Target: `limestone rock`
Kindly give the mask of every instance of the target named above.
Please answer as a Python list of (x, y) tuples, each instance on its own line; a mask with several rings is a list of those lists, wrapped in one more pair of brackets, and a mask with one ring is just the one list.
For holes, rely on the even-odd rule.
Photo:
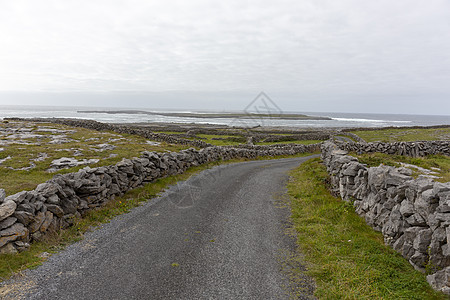
[(34, 221), (34, 215), (28, 212), (22, 211), (16, 211), (14, 214), (14, 215), (20, 223), (21, 223), (26, 226), (32, 222)]
[(5, 201), (6, 194), (4, 189), (0, 189), (0, 204), (3, 203), (4, 199)]
[(17, 218), (13, 217), (9, 217), (7, 218), (2, 221), (0, 221), (0, 230), (7, 228), (13, 225), (17, 220)]
[(28, 235), (28, 229), (24, 227), (21, 223), (15, 223), (15, 224), (8, 228), (0, 231), (0, 247), (2, 247), (8, 243), (25, 237)]
[(0, 221), (1, 221), (7, 218), (13, 214), (17, 207), (17, 205), (14, 201), (10, 200), (6, 200), (4, 203), (0, 204)]
[(9, 243), (0, 248), (0, 254), (13, 254), (18, 252), (16, 248), (14, 247), (13, 243)]

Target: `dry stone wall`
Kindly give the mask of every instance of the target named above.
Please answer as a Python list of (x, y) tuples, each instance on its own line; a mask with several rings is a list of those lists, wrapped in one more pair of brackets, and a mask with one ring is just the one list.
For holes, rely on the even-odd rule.
[[(322, 146), (322, 159), (331, 178), (331, 183), (335, 193), (339, 195), (343, 200), (352, 202), (356, 212), (365, 219), (366, 223), (376, 230), (382, 232), (386, 244), (391, 246), (405, 257), (416, 269), (432, 273), (426, 278), (434, 288), (450, 295), (450, 182), (444, 183), (435, 182), (431, 179), (420, 177), (416, 179), (411, 177), (412, 171), (405, 168), (396, 168), (388, 166), (370, 167), (360, 163), (355, 157), (349, 156), (343, 148), (355, 151), (356, 148), (339, 146), (327, 140)], [(445, 143), (435, 142), (427, 142), (422, 150), (425, 154), (429, 151), (433, 153), (443, 150)], [(390, 153), (389, 149), (383, 144), (383, 149)], [(402, 144), (390, 144), (396, 147)], [(394, 148), (395, 153), (399, 148)]]
[(450, 155), (450, 141), (420, 141), (416, 142), (403, 142), (385, 143), (381, 142), (361, 143), (347, 143), (339, 142), (335, 143), (339, 146), (339, 148), (350, 152), (363, 153), (379, 152), (389, 154), (395, 154), (408, 156), (415, 157), (424, 157), (422, 156), (437, 154)]
[(263, 156), (269, 156), (286, 155), (318, 151), (321, 144), (314, 145), (296, 145), (292, 149), (287, 146), (278, 148), (262, 147), (249, 148), (209, 147), (198, 150), (192, 148), (178, 152), (161, 153), (151, 152), (144, 152), (139, 158), (125, 159), (115, 165), (93, 168), (86, 167), (78, 172), (55, 176), (50, 180), (37, 186), (35, 190), (22, 192), (6, 197), (4, 190), (0, 190), (0, 253), (12, 253), (24, 250), (29, 247), (29, 242), (40, 239), (47, 233), (54, 232), (72, 225), (74, 219), (82, 216), (88, 211), (96, 208), (134, 188), (143, 184), (165, 176), (183, 173), (187, 168), (215, 161), (237, 158), (247, 158), (251, 159)]
[(129, 125), (122, 125), (98, 122), (93, 120), (79, 119), (53, 118), (7, 118), (5, 120), (38, 122), (48, 122), (65, 125), (73, 127), (78, 127), (100, 131), (114, 131), (119, 133), (132, 134), (144, 137), (148, 139), (175, 144), (181, 144), (200, 148), (211, 147), (212, 145), (203, 141), (197, 140), (191, 140), (166, 134), (160, 133), (156, 133), (141, 127)]

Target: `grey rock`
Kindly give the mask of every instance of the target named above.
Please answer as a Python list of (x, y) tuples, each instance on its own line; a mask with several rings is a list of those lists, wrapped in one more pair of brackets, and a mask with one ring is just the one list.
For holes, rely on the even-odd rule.
[(45, 219), (45, 215), (43, 212), (39, 212), (35, 217), (33, 222), (28, 226), (28, 228), (30, 231), (30, 233), (34, 233), (34, 232), (38, 231)]
[(412, 202), (406, 199), (401, 202), (400, 211), (403, 216), (408, 217), (414, 214), (414, 206)]
[(17, 206), (17, 205), (14, 201), (10, 200), (9, 201), (7, 197), (7, 200), (1, 204), (0, 205), (0, 221), (1, 221), (7, 218), (13, 214)]
[(20, 223), (21, 223), (26, 226), (32, 222), (34, 221), (34, 215), (28, 212), (24, 211), (16, 211), (14, 214), (14, 215)]
[(58, 191), (59, 190), (57, 185), (53, 183), (49, 183), (48, 182), (40, 184), (39, 184), (35, 190), (38, 193), (43, 196), (47, 198), (56, 194)]
[(429, 229), (423, 229), (418, 232), (413, 244), (414, 249), (418, 250), (419, 252), (426, 253), (429, 245), (431, 241), (432, 235), (432, 231)]
[(11, 195), (5, 198), (4, 202), (8, 201), (9, 200), (13, 201), (17, 204), (19, 204), (23, 202), (26, 199), (28, 192), (24, 191), (17, 193), (13, 195)]
[(7, 228), (13, 225), (17, 220), (17, 218), (13, 217), (9, 217), (7, 218), (2, 221), (0, 221), (0, 230)]
[(6, 195), (5, 191), (4, 189), (0, 189), (0, 204), (4, 202)]
[(45, 217), (43, 222), (39, 229), (42, 232), (46, 232), (50, 225), (53, 220), (53, 213), (52, 213), (49, 211), (48, 210), (45, 214)]
[(13, 243), (9, 243), (0, 248), (0, 254), (13, 254), (18, 252), (16, 248), (14, 247)]
[(56, 215), (56, 216), (60, 218), (63, 217), (64, 213), (64, 212), (61, 207), (57, 206), (59, 205), (49, 204), (45, 204), (48, 210), (49, 211)]
[(450, 265), (442, 270), (439, 271), (433, 274), (427, 276), (427, 280), (430, 285), (436, 290), (442, 291), (443, 292), (448, 295), (450, 295), (450, 288), (449, 290), (450, 284)]
[(29, 249), (30, 245), (29, 243), (21, 241), (15, 241), (14, 244), (16, 249), (21, 252)]
[(0, 247), (2, 247), (8, 243), (26, 237), (28, 234), (28, 229), (24, 227), (21, 223), (15, 223), (15, 224), (8, 228), (0, 231)]
[(34, 206), (30, 205), (31, 204), (22, 203), (17, 206), (16, 211), (23, 211), (27, 212), (31, 214), (33, 214), (35, 213), (35, 209)]
[(60, 205), (58, 204), (60, 204), (60, 200), (58, 196), (55, 194), (53, 195), (52, 195), (46, 199), (46, 202), (50, 204)]

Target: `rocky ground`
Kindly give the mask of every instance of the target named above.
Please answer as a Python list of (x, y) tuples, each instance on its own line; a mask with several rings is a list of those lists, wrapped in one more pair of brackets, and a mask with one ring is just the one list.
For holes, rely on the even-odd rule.
[(163, 151), (167, 150), (178, 151), (188, 146), (173, 145), (130, 135), (111, 132), (103, 132), (72, 127), (57, 124), (20, 121), (3, 121), (0, 125), (0, 188), (4, 188), (9, 194), (29, 188), (52, 177), (54, 173), (69, 172), (88, 165), (92, 166), (109, 165), (117, 162), (124, 158), (139, 156), (142, 151)]

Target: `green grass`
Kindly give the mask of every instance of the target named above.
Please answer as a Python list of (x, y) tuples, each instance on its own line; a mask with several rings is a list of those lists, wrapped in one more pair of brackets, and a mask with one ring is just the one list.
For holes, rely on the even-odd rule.
[(325, 167), (321, 164), (319, 159), (313, 159), (303, 164), (298, 168), (291, 172), (291, 179), (288, 186), (292, 201), (292, 217), (297, 234), (299, 248), (307, 264), (308, 269), (307, 274), (314, 278), (317, 285), (316, 296), (320, 299), (448, 299), (444, 296), (432, 290), (426, 281), (425, 275), (417, 271), (399, 254), (384, 244), (382, 235), (371, 229), (354, 211), (352, 205), (333, 197), (329, 192), (326, 185), (328, 178)]
[(375, 141), (384, 142), (411, 141), (441, 140), (450, 140), (450, 128), (433, 128), (407, 129), (397, 128), (395, 129), (373, 130), (353, 131), (351, 132), (363, 138), (367, 142), (377, 142)]
[(293, 141), (289, 141), (273, 142), (259, 142), (254, 145), (268, 145), (285, 144), (300, 144), (307, 145), (319, 143), (324, 142), (321, 140), (297, 140)]
[[(431, 155), (424, 157), (420, 157), (414, 158), (406, 156), (396, 155), (392, 155), (381, 153), (370, 153), (358, 155), (355, 153), (351, 153), (351, 155), (357, 157), (360, 163), (366, 164), (370, 167), (376, 167), (382, 164), (390, 166), (399, 167), (402, 165), (399, 163), (405, 163), (415, 165), (427, 169), (434, 171), (430, 168), (438, 168), (441, 170), (436, 172), (435, 176), (442, 177), (433, 180), (440, 182), (446, 182), (450, 181), (450, 157), (443, 155)], [(410, 168), (413, 172), (413, 176), (416, 176), (420, 174), (415, 168)]]
[[(3, 146), (4, 150), (0, 152), (0, 159), (10, 156), (11, 158), (0, 165), (0, 188), (4, 188), (8, 196), (21, 191), (34, 189), (37, 185), (50, 179), (56, 174), (62, 174), (70, 172), (74, 172), (86, 166), (82, 166), (61, 170), (55, 173), (50, 173), (46, 172), (53, 160), (65, 157), (73, 157), (73, 150), (65, 150), (68, 149), (78, 149), (82, 151), (83, 156), (74, 156), (78, 159), (100, 159), (99, 163), (88, 165), (92, 167), (104, 166), (114, 164), (125, 158), (139, 157), (143, 151), (155, 151), (159, 152), (168, 151), (178, 151), (188, 148), (187, 146), (162, 143), (156, 146), (147, 144), (147, 139), (139, 136), (124, 134), (120, 134), (113, 132), (101, 132), (80, 128), (74, 128), (58, 124), (42, 123), (34, 126), (34, 123), (22, 122), (20, 127), (28, 126), (32, 128), (42, 127), (46, 127), (64, 130), (73, 130), (76, 132), (67, 134), (67, 138), (74, 139), (71, 142), (58, 145), (56, 144), (47, 144), (50, 140), (50, 134), (43, 133), (44, 137), (41, 139), (28, 139), (36, 144), (27, 145), (19, 144), (11, 144)], [(36, 168), (29, 170), (12, 170), (7, 167), (11, 167), (16, 169), (30, 166), (30, 160), (38, 157), (39, 153), (46, 153), (49, 157), (42, 161), (35, 162)], [(106, 143), (116, 146), (116, 149), (99, 152), (93, 150), (97, 145)], [(1, 127), (12, 127), (14, 123), (11, 122), (7, 124), (0, 122)], [(0, 141), (8, 139), (0, 136)], [(110, 139), (118, 139), (123, 138), (119, 140), (111, 142)], [(111, 153), (117, 157), (110, 157)], [(88, 140), (93, 138), (97, 140)]]
[[(116, 216), (128, 212), (133, 208), (156, 197), (165, 189), (169, 186), (175, 184), (179, 181), (185, 180), (201, 171), (217, 165), (248, 161), (248, 159), (234, 159), (226, 161), (214, 162), (200, 166), (192, 167), (182, 174), (180, 174), (158, 179), (153, 182), (129, 191), (122, 196), (108, 202), (101, 208), (88, 212), (83, 218), (74, 220), (73, 226), (56, 233), (46, 235), (43, 241), (32, 243), (29, 251), (26, 251), (15, 254), (4, 254), (0, 255), (0, 281), (7, 279), (13, 274), (18, 272), (27, 268), (32, 268), (41, 264), (45, 259), (38, 256), (44, 252), (53, 253), (64, 248), (66, 246), (82, 239), (85, 232), (92, 230), (97, 226), (110, 220)], [(310, 155), (312, 153), (304, 153), (291, 156), (263, 157), (259, 157), (258, 160), (269, 159), (276, 159), (290, 157), (302, 157)]]
[[(221, 135), (203, 134), (199, 134), (196, 136), (203, 138), (201, 140), (216, 146), (227, 146), (238, 145), (244, 143), (246, 143), (246, 138), (238, 135)], [(218, 138), (221, 140), (215, 140), (212, 138)]]

